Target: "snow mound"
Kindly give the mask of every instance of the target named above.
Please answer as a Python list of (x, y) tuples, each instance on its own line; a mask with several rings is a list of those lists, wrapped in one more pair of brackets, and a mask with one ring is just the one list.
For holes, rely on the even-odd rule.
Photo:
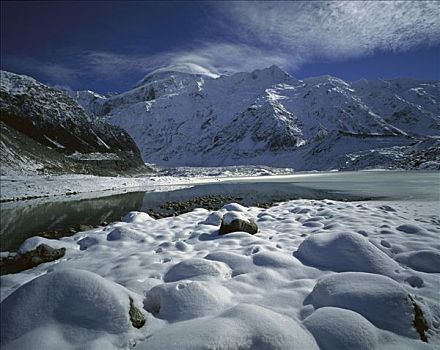
[(234, 276), (245, 273), (251, 272), (254, 268), (252, 263), (249, 257), (242, 255), (230, 252), (220, 251), (221, 252), (216, 252), (208, 254), (205, 259), (223, 262), (229, 266), (232, 270), (232, 276)]
[(216, 317), (202, 318), (175, 323), (154, 333), (151, 337), (136, 346), (138, 350), (154, 349), (158, 350), (162, 349), (167, 350), (177, 348), (181, 350), (192, 349), (223, 349), (284, 350), (306, 349), (310, 350), (319, 349), (314, 339), (299, 323), (288, 317), (257, 305), (239, 304)]
[(278, 252), (270, 252), (266, 251), (264, 252), (260, 252), (252, 255), (252, 258), (255, 265), (273, 268), (297, 268), (303, 265), (296, 259), (290, 255), (284, 253)]
[(227, 211), (236, 212), (247, 212), (247, 208), (237, 203), (232, 203), (225, 205), (221, 208)]
[(122, 221), (128, 223), (143, 223), (150, 220), (154, 220), (151, 216), (144, 212), (132, 211), (122, 218)]
[(222, 213), (218, 212), (213, 212), (205, 220), (201, 222), (202, 224), (216, 226), (220, 226), (222, 219), (223, 216)]
[(218, 278), (222, 279), (227, 278), (231, 276), (231, 269), (225, 264), (221, 262), (213, 261), (198, 258), (194, 258), (185, 260), (171, 267), (165, 275), (163, 280), (166, 282), (173, 282), (186, 279), (199, 280), (204, 280), (214, 278)]
[(105, 345), (106, 349), (117, 348), (124, 344), (120, 342), (127, 337), (127, 333), (134, 332), (129, 317), (129, 296), (122, 287), (88, 271), (72, 269), (62, 269), (36, 278), (22, 286), (6, 298), (1, 304), (1, 344), (13, 349), (77, 349), (79, 344), (87, 348)]
[(218, 284), (196, 281), (182, 281), (158, 285), (147, 292), (144, 302), (144, 306), (146, 310), (154, 314), (156, 317), (170, 321), (180, 321), (205, 316), (222, 311), (231, 301), (232, 292)]
[(243, 220), (241, 221), (249, 222), (249, 220), (242, 212), (236, 211), (228, 211), (223, 217), (222, 221), (224, 225), (229, 225), (235, 220)]
[(128, 240), (132, 240), (139, 241), (144, 239), (145, 237), (140, 234), (134, 230), (133, 230), (126, 228), (121, 227), (117, 227), (107, 234), (107, 240), (109, 241)]
[(294, 254), (294, 256), (301, 260), (304, 264), (327, 269), (338, 272), (354, 271), (376, 273), (392, 276), (399, 269), (399, 265), (387, 255), (371, 243), (362, 235), (350, 233), (320, 233), (309, 237), (302, 242)]
[(418, 251), (414, 251), (406, 253), (397, 254), (396, 259), (397, 261), (415, 270), (430, 273), (440, 273), (440, 253), (436, 251), (428, 250), (422, 250)]
[(414, 313), (413, 306), (409, 298), (407, 293), (400, 284), (389, 278), (384, 276), (374, 274), (354, 272), (348, 272), (326, 276), (319, 279), (308, 299), (315, 308), (330, 306), (348, 309), (357, 312), (363, 316), (376, 326), (393, 332), (402, 335), (414, 338), (418, 338), (418, 334), (413, 326)]
[(368, 350), (376, 348), (378, 341), (377, 329), (371, 323), (358, 313), (352, 311), (339, 308), (329, 307), (324, 307), (317, 310), (311, 315), (305, 319), (303, 323), (314, 336), (321, 350)]
[(89, 236), (87, 236), (77, 241), (77, 243), (80, 247), (80, 250), (85, 250), (94, 245), (99, 244), (99, 242), (98, 238)]

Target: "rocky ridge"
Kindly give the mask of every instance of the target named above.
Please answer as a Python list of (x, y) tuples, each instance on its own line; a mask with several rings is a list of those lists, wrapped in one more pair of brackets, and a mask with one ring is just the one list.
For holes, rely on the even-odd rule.
[(1, 150), (2, 174), (16, 173), (20, 174), (41, 173), (88, 173), (102, 175), (106, 175), (118, 173), (127, 173), (145, 170), (138, 148), (130, 136), (121, 128), (90, 117), (79, 104), (64, 92), (42, 84), (29, 77), (1, 71), (0, 103)]

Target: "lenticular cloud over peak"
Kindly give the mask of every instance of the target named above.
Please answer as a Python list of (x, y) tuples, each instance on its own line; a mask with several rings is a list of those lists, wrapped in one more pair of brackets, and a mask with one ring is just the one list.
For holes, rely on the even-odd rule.
[(196, 63), (188, 62), (183, 62), (181, 63), (177, 63), (155, 69), (148, 73), (143, 80), (144, 80), (158, 73), (172, 72), (187, 73), (191, 74), (209, 76), (207, 77), (216, 78), (220, 75), (214, 70), (203, 66)]

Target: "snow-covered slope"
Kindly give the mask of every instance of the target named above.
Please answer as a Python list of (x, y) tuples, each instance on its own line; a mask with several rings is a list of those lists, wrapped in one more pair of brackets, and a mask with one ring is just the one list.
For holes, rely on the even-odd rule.
[(67, 172), (83, 172), (101, 174), (107, 174), (117, 172), (123, 172), (143, 166), (139, 151), (132, 139), (125, 131), (118, 127), (103, 122), (90, 117), (79, 104), (62, 91), (44, 85), (29, 77), (1, 71), (0, 100), (1, 151), (2, 173)]
[(387, 81), (381, 80), (369, 81), (363, 80), (355, 82), (352, 86), (365, 103), (367, 103), (370, 109), (379, 114), (388, 122), (398, 127), (411, 135), (440, 135), (440, 106), (438, 103), (440, 91), (440, 82), (436, 81), (419, 81), (412, 79), (395, 79)]
[[(300, 170), (343, 168), (354, 156), (350, 154), (367, 150), (394, 147), (420, 147), (420, 143), (427, 138), (440, 135), (439, 82), (402, 79), (387, 81), (361, 81), (351, 84), (335, 77), (327, 76), (297, 80), (275, 66), (265, 69), (215, 78), (200, 74), (171, 71), (161, 71), (146, 77), (132, 90), (110, 98), (88, 94), (89, 98), (78, 98), (79, 102), (91, 113), (104, 118), (112, 124), (123, 127), (133, 138), (139, 147), (144, 161), (166, 165), (197, 165), (212, 166), (246, 164), (261, 164), (287, 166)], [(392, 161), (386, 164), (393, 167)]]

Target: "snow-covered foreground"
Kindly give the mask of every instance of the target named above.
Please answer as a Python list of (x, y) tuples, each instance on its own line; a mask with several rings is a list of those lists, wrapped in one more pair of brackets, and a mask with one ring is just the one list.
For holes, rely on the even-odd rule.
[[(49, 245), (67, 247), (66, 256), (59, 261), (40, 265), (34, 269), (2, 277), (1, 332), (2, 349), (95, 349), (130, 348), (136, 343), (135, 349), (413, 349), (432, 349), (440, 347), (440, 255), (438, 202), (339, 202), (327, 200), (294, 200), (266, 209), (229, 204), (216, 212), (200, 209), (175, 217), (153, 220), (147, 214), (131, 212), (123, 221), (56, 241), (30, 238), (21, 246), (21, 252), (34, 248), (43, 241)], [(218, 230), (222, 216), (231, 210), (254, 220), (260, 227), (256, 236), (241, 232), (218, 236)], [(131, 303), (145, 315), (146, 324), (138, 330), (132, 326)], [(420, 318), (422, 313), (428, 328), (426, 332)], [(426, 335), (428, 343), (421, 340)], [(419, 330), (414, 327), (415, 318)]]

